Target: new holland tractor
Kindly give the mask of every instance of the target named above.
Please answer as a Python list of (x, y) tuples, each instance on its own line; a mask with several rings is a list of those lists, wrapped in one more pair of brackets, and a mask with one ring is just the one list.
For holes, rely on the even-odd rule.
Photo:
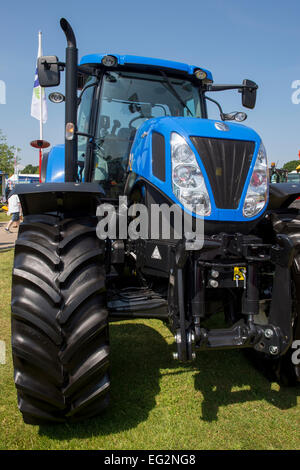
[[(257, 85), (247, 78), (242, 84), (216, 85), (209, 70), (172, 61), (117, 54), (93, 54), (84, 56), (79, 63), (75, 36), (68, 22), (62, 18), (60, 23), (67, 40), (66, 57), (63, 63), (55, 56), (45, 56), (38, 59), (38, 74), (41, 87), (59, 86), (61, 72), (65, 71), (65, 95), (55, 92), (49, 97), (55, 101), (65, 101), (65, 144), (54, 148), (44, 157), (40, 184), (16, 186), (24, 216), (15, 248), (12, 289), (12, 349), (19, 408), (26, 423), (71, 422), (98, 415), (108, 404), (110, 389), (109, 322), (122, 319), (155, 318), (167, 322), (174, 335), (174, 360), (191, 361), (203, 350), (248, 348), (272, 379), (288, 385), (296, 384), (300, 379), (299, 365), (295, 359), (295, 345), (299, 345), (300, 255), (300, 213), (289, 206), (300, 194), (298, 185), (286, 183), (272, 186), (269, 182), (266, 152), (260, 137), (256, 132), (240, 123), (246, 117), (244, 113), (224, 113), (218, 102), (210, 97), (219, 91), (234, 90), (240, 91), (243, 106), (251, 109), (255, 107)], [(207, 322), (218, 312), (222, 312), (225, 320), (219, 329), (210, 329)], [(206, 101), (214, 101), (220, 112), (220, 120), (209, 119)], [(178, 235), (176, 223), (186, 218), (190, 221), (189, 229)], [(159, 216), (155, 223), (155, 209)]]

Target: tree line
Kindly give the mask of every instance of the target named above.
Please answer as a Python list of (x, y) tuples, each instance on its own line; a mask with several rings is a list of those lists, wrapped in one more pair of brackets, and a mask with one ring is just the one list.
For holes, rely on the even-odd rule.
[(20, 149), (14, 146), (8, 145), (6, 136), (3, 134), (1, 130), (0, 131), (0, 170), (4, 173), (10, 175), (14, 173), (14, 170), (15, 162), (17, 163), (21, 160), (17, 157), (17, 153), (21, 150)]
[[(7, 138), (0, 129), (0, 171), (10, 176), (14, 173), (15, 165), (20, 163), (20, 159), (17, 155), (20, 151), (20, 149), (13, 145), (8, 145)], [(35, 166), (28, 163), (22, 171), (22, 173), (27, 174), (39, 174), (39, 166)]]

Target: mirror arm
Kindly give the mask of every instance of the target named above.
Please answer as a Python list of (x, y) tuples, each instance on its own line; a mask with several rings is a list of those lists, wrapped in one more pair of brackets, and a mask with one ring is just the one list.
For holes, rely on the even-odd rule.
[(60, 70), (64, 70), (66, 64), (64, 63), (66, 62), (48, 62), (45, 60), (40, 63), (45, 66), (43, 67), (48, 70), (51, 68), (51, 65), (58, 65)]
[(80, 132), (76, 131), (75, 133), (76, 135), (86, 137), (92, 140), (94, 140), (94, 136), (91, 134)]
[(65, 62), (59, 62), (61, 61), (55, 62), (49, 62), (45, 60), (41, 62), (45, 67), (45, 68), (49, 69), (50, 67), (48, 66), (54, 65), (65, 66)]
[(221, 105), (215, 100), (209, 97), (207, 97), (206, 95), (204, 96), (206, 100), (210, 101), (217, 105), (218, 108), (220, 113), (221, 120), (225, 121), (225, 116), (226, 116), (223, 112)]
[(243, 89), (256, 90), (258, 89), (258, 85), (253, 86), (247, 85), (225, 85), (219, 84), (221, 85), (207, 85), (206, 87), (206, 91), (222, 91), (236, 89), (240, 92), (242, 92)]

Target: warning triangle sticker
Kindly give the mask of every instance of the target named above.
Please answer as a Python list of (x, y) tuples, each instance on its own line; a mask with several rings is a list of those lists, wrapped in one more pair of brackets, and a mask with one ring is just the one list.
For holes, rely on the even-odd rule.
[(159, 251), (158, 246), (156, 246), (151, 256), (151, 258), (161, 260), (162, 258)]

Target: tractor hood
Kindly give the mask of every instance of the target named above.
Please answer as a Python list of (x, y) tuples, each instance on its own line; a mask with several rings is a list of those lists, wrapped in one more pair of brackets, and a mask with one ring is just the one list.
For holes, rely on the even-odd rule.
[(205, 215), (204, 218), (216, 221), (223, 221), (243, 222), (257, 219), (263, 214), (267, 206), (267, 200), (258, 214), (252, 217), (245, 217), (243, 213), (244, 203), (257, 158), (261, 143), (261, 139), (255, 131), (243, 125), (235, 123), (195, 118), (171, 117), (164, 117), (147, 120), (137, 131), (130, 155), (129, 162), (129, 171), (133, 172), (139, 177), (157, 187), (168, 199), (181, 206), (183, 210), (201, 218), (202, 216), (189, 211), (175, 195), (172, 177), (172, 164), (171, 143), (172, 135), (177, 134), (183, 138), (193, 153), (203, 176), (209, 197), (211, 209), (209, 215)]

